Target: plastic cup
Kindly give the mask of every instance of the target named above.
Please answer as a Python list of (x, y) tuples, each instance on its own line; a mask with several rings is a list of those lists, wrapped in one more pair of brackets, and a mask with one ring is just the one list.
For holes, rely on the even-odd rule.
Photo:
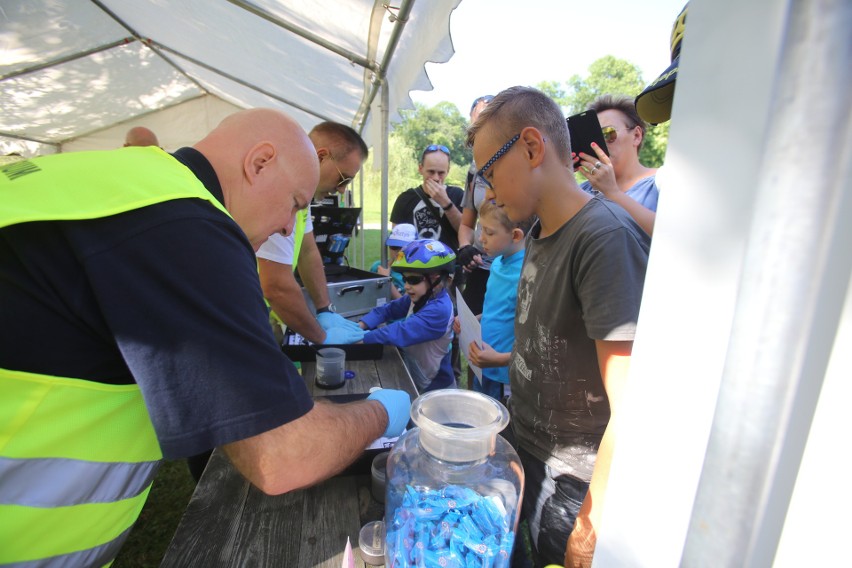
[(359, 547), (362, 559), (367, 564), (377, 566), (383, 565), (385, 559), (384, 555), (385, 551), (385, 529), (383, 521), (374, 521), (366, 524), (361, 528), (359, 535)]
[(371, 468), (371, 492), (373, 497), (378, 503), (385, 503), (386, 473), (386, 468), (389, 452), (383, 452), (378, 454), (373, 458)]
[(344, 382), (345, 351), (338, 348), (322, 348), (317, 351), (316, 362), (316, 384), (322, 388), (337, 388), (342, 386)]

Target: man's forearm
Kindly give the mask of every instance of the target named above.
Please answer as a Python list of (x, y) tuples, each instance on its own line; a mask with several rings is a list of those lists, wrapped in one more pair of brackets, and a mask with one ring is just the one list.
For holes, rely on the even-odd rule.
[(474, 229), (467, 224), (465, 219), (466, 213), (464, 213), (463, 218), (458, 229), (458, 233), (459, 249), (467, 245), (472, 245), (474, 242), (474, 237), (475, 233)]
[(347, 404), (317, 402), (312, 410), (301, 418), (259, 435), (223, 446), (224, 450), (236, 468), (253, 484), (266, 494), (275, 495), (315, 484), (328, 478), (341, 471), (361, 455), (368, 444), (381, 436), (387, 426), (388, 417), (381, 403), (376, 401), (361, 401)]
[(596, 545), (596, 529), (600, 526), (613, 454), (618, 417), (620, 416), (621, 402), (628, 375), (632, 349), (632, 341), (611, 341), (595, 340), (600, 372), (610, 404), (611, 416), (598, 449), (594, 468), (588, 492), (578, 514), (574, 529), (569, 538), (565, 556), (566, 568), (590, 568)]

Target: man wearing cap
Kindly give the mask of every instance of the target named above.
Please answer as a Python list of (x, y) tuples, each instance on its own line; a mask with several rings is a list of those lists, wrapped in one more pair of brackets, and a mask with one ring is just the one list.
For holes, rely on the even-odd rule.
[[(300, 212), (294, 232), (288, 235), (273, 234), (257, 252), (260, 278), (264, 293), (274, 313), (286, 326), (313, 343), (345, 344), (359, 341), (362, 335), (354, 322), (349, 322), (332, 311), (322, 258), (313, 236), (313, 227), (308, 211)], [(343, 192), (368, 156), (368, 148), (363, 140), (354, 129), (338, 123), (322, 122), (308, 133), (320, 162), (320, 176), (313, 198), (317, 201)], [(296, 267), (317, 311), (316, 317), (310, 310), (294, 274)]]
[(395, 226), (392, 230), (386, 241), (389, 263), (388, 267), (382, 266), (380, 261), (375, 261), (371, 266), (369, 270), (372, 272), (391, 277), (394, 286), (391, 291), (392, 298), (397, 299), (401, 297), (404, 292), (404, 281), (401, 273), (396, 271), (392, 271), (391, 268), (400, 250), (408, 244), (417, 238), (415, 226), (404, 223)]

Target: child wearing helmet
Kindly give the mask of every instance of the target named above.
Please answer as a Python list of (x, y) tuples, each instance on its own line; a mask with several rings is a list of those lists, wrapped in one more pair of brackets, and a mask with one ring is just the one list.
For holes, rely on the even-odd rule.
[(411, 242), (400, 251), (392, 266), (393, 271), (402, 273), (405, 293), (401, 298), (375, 308), (363, 317), (359, 323), (362, 329), (368, 330), (363, 339), (363, 343), (377, 343), (402, 347), (402, 356), (419, 391), (424, 392), (441, 388), (456, 388), (451, 362), (450, 347), (452, 338), (453, 306), (447, 289), (455, 268), (455, 255), (450, 248), (439, 241), (428, 239), (419, 239)]

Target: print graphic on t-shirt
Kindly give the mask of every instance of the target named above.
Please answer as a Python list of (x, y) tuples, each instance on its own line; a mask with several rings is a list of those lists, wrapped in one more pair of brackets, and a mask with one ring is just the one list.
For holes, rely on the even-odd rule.
[(523, 357), (519, 352), (516, 352), (512, 358), (511, 363), (515, 368), (519, 374), (529, 381), (532, 377), (532, 373), (531, 369), (527, 366), (526, 362)]
[(518, 322), (522, 324), (526, 323), (529, 314), (529, 310), (533, 295), (533, 289), (538, 269), (533, 263), (525, 263), (519, 284), (517, 300), (517, 304)]
[(440, 240), (441, 236), (441, 227), (440, 220), (436, 220), (430, 213), (422, 201), (415, 206), (413, 213), (414, 224), (418, 231), (419, 238), (424, 239), (429, 239)]

